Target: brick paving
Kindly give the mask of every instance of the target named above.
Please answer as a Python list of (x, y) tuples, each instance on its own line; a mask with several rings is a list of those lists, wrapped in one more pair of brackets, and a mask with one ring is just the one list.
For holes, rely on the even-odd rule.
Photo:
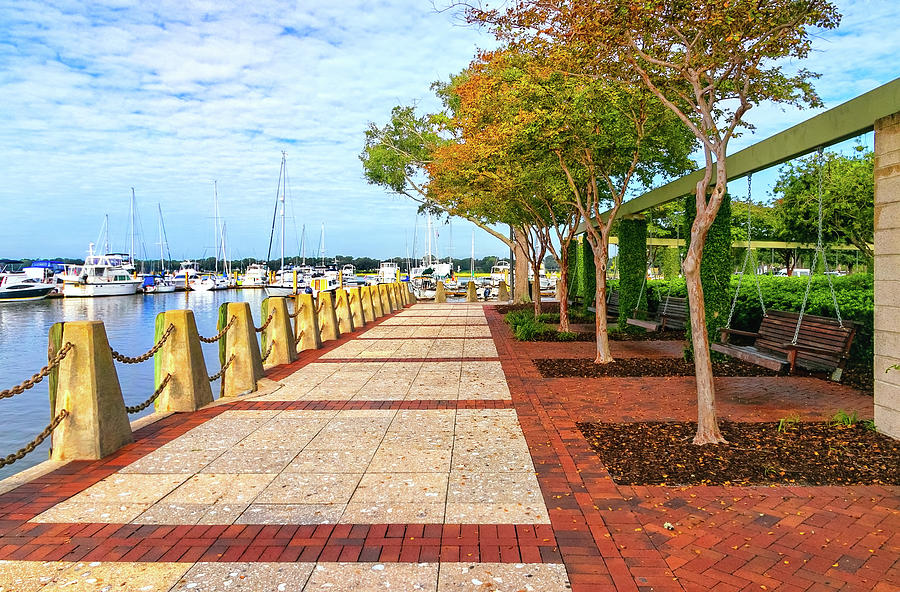
[[(418, 304), (268, 372), (280, 389), (190, 413), (170, 415), (135, 432), (136, 442), (99, 462), (75, 461), (0, 496), (0, 592), (68, 590), (435, 590), (896, 590), (900, 589), (900, 524), (898, 487), (625, 487), (614, 484), (574, 423), (587, 420), (695, 419), (692, 378), (602, 379), (541, 379), (531, 361), (535, 357), (590, 357), (593, 344), (517, 344), (493, 307)], [(812, 378), (718, 378), (720, 416), (742, 421), (772, 421), (796, 411), (805, 419), (827, 418), (839, 407), (871, 416), (871, 400), (846, 387)], [(618, 342), (612, 348), (616, 356), (671, 356), (680, 354), (679, 342)]]

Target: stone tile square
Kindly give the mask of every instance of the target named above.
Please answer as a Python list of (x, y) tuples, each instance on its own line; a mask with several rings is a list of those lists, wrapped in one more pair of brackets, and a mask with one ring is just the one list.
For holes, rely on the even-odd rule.
[(234, 522), (240, 524), (331, 524), (336, 523), (344, 512), (345, 504), (251, 504)]
[(547, 509), (542, 502), (533, 504), (518, 502), (480, 503), (447, 503), (445, 521), (449, 523), (470, 524), (508, 524), (549, 523), (549, 517)]
[(167, 502), (163, 500), (150, 507), (130, 522), (137, 524), (159, 524), (182, 525), (196, 525), (210, 509), (212, 504)]
[(527, 450), (499, 449), (489, 446), (481, 446), (476, 448), (462, 449), (458, 445), (453, 450), (452, 463), (452, 472), (511, 472), (515, 473), (534, 472), (534, 467), (530, 454)]
[(224, 453), (225, 449), (211, 451), (203, 450), (194, 451), (181, 449), (174, 446), (165, 445), (132, 463), (120, 470), (119, 474), (137, 473), (144, 474), (181, 474), (190, 475), (199, 471)]
[(471, 472), (459, 473), (450, 473), (447, 503), (455, 502), (466, 503), (487, 503), (516, 502), (543, 505), (544, 501), (537, 478), (534, 473), (479, 473)]
[(69, 501), (84, 503), (133, 504), (152, 504), (164, 497), (188, 479), (188, 475), (180, 474), (159, 475), (161, 474), (117, 473), (105, 478), (72, 497)]
[(206, 513), (199, 519), (198, 524), (208, 524), (212, 525), (221, 524), (232, 524), (249, 507), (249, 503), (239, 503), (235, 504), (227, 502), (219, 502), (208, 506)]
[(446, 498), (448, 475), (444, 473), (383, 473), (367, 472), (362, 478), (350, 502), (386, 502), (390, 501), (416, 503), (416, 502), (429, 503), (445, 502)]
[(203, 473), (279, 473), (296, 457), (297, 450), (275, 450), (239, 449), (235, 448), (224, 454), (202, 469)]
[(172, 592), (182, 592), (190, 590), (192, 592), (257, 592), (261, 591), (282, 592), (302, 591), (315, 565), (311, 563), (214, 563), (200, 562), (193, 565), (180, 580)]
[(393, 502), (350, 502), (340, 519), (340, 523), (351, 524), (374, 524), (442, 523), (444, 519), (445, 503), (415, 503)]
[(284, 470), (284, 473), (364, 473), (373, 459), (374, 449), (360, 451), (337, 449), (305, 449), (298, 454)]
[(406, 473), (410, 472), (443, 473), (449, 472), (451, 465), (451, 450), (405, 450), (401, 448), (380, 448), (375, 454), (368, 468), (368, 471), (390, 473), (395, 472)]
[(387, 590), (395, 590), (405, 592), (433, 592), (437, 591), (438, 564), (390, 563), (318, 563), (313, 571), (303, 592), (383, 592)]
[(67, 571), (73, 562), (59, 562), (0, 560), (0, 592), (36, 592), (52, 581), (59, 573)]
[(180, 486), (163, 499), (164, 502), (179, 503), (212, 504), (218, 502), (243, 503), (249, 503), (273, 481), (277, 474), (271, 473), (251, 473), (231, 474), (201, 473), (192, 476)]
[(256, 503), (263, 504), (338, 504), (348, 502), (353, 494), (361, 477), (361, 473), (282, 473), (276, 477), (256, 499)]
[(438, 585), (438, 592), (488, 591), (505, 592), (568, 592), (571, 588), (564, 565), (559, 564), (485, 563), (464, 563), (441, 563)]
[(164, 591), (170, 589), (188, 569), (189, 563), (118, 562), (78, 562), (57, 573), (51, 581), (40, 592), (76, 592), (99, 591), (107, 592), (122, 591), (134, 592), (145, 591)]

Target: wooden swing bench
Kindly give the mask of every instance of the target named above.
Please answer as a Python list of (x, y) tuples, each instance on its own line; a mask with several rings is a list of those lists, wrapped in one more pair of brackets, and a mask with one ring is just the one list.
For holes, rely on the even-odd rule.
[[(758, 333), (724, 328), (721, 331), (721, 342), (711, 344), (711, 350), (776, 371), (782, 371), (786, 365), (792, 374), (797, 365), (812, 370), (830, 370), (832, 380), (839, 381), (849, 355), (850, 348), (856, 332), (856, 326), (854, 322), (843, 321), (843, 327), (833, 318), (804, 314), (796, 344), (792, 344), (799, 317), (799, 313), (770, 310), (762, 320)], [(729, 343), (729, 338), (733, 335), (755, 338), (753, 345), (741, 346)]]
[(643, 311), (635, 310), (633, 317), (626, 320), (627, 324), (643, 328), (648, 331), (655, 331), (669, 329), (685, 329), (689, 313), (688, 303), (686, 298), (667, 296), (665, 300), (660, 303), (655, 320), (645, 320), (636, 318), (639, 312), (647, 312)]
[[(606, 304), (607, 319), (612, 320), (618, 321), (619, 313), (619, 293), (616, 289), (608, 293)], [(586, 308), (590, 312), (596, 312), (596, 306), (590, 306)]]

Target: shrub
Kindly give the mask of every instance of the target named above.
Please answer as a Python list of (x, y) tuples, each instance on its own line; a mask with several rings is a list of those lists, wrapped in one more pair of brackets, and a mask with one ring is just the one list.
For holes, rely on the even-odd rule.
[(557, 340), (563, 342), (569, 342), (574, 341), (578, 338), (578, 334), (574, 332), (565, 332), (559, 331), (561, 332), (557, 332)]
[(554, 330), (545, 324), (532, 318), (531, 320), (515, 325), (514, 332), (515, 338), (520, 341), (534, 341)]

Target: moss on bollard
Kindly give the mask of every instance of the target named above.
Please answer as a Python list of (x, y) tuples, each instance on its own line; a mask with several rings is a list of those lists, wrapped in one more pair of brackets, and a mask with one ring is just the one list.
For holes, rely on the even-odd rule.
[(332, 292), (326, 291), (321, 291), (317, 296), (316, 308), (318, 320), (320, 338), (322, 342), (339, 339), (340, 333), (334, 303), (334, 298)]
[(436, 285), (435, 303), (446, 303), (446, 293), (443, 281), (438, 281)]
[(162, 346), (154, 355), (154, 385), (157, 389), (168, 374), (172, 376), (155, 403), (155, 409), (160, 412), (187, 412), (194, 411), (212, 402), (213, 396), (194, 315), (192, 310), (170, 310), (157, 314), (154, 341), (158, 342), (171, 324), (174, 329)]
[(466, 302), (477, 302), (477, 295), (475, 283), (472, 281), (467, 282), (467, 289)]
[(346, 289), (354, 328), (362, 328), (369, 319), (365, 315), (362, 299), (361, 288), (356, 287)]
[(296, 333), (296, 350), (298, 353), (306, 350), (314, 349), (318, 349), (322, 347), (315, 301), (313, 294), (303, 294), (295, 295)]
[(102, 458), (134, 441), (118, 378), (104, 326), (101, 321), (61, 322), (61, 344), (72, 343), (72, 348), (59, 363), (52, 397), (55, 403), (52, 411), (54, 416), (65, 409), (69, 415), (62, 420), (53, 432), (51, 460), (90, 460)]
[(231, 361), (222, 378), (221, 397), (232, 397), (254, 392), (257, 388), (257, 383), (264, 375), (259, 344), (249, 302), (225, 303), (225, 324), (220, 326), (220, 330), (234, 317), (234, 322), (221, 338), (220, 343), (224, 342), (222, 365), (227, 364)]
[(498, 302), (507, 302), (510, 300), (510, 296), (508, 286), (505, 280), (500, 280), (498, 288)]
[(352, 316), (352, 313), (349, 301), (349, 295), (347, 291), (343, 289), (338, 289), (334, 291), (335, 301), (335, 311), (338, 322), (338, 329), (341, 334), (352, 333), (355, 327)]
[(271, 297), (263, 300), (262, 307), (262, 317), (263, 322), (272, 315), (271, 320), (261, 334), (261, 352), (269, 352), (268, 356), (263, 362), (264, 369), (284, 364), (288, 364), (296, 360), (295, 338), (291, 326), (291, 320), (288, 313), (286, 297)]

